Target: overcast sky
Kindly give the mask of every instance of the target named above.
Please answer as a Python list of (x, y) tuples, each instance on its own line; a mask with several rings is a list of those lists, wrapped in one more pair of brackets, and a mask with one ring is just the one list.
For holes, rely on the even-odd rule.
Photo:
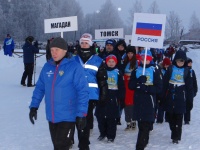
[[(200, 0), (156, 0), (157, 4), (158, 4), (158, 8), (162, 14), (164, 14), (168, 15), (170, 11), (173, 11), (179, 15), (179, 16), (182, 21), (183, 26), (188, 30), (190, 19), (194, 11), (195, 11), (198, 18), (200, 19)], [(113, 4), (116, 6), (116, 10), (117, 8), (121, 8), (120, 15), (124, 21), (127, 21), (128, 20), (130, 16), (130, 12), (129, 12), (136, 0), (112, 0)], [(77, 0), (80, 4), (85, 14), (94, 12), (100, 9), (102, 5), (103, 4), (104, 4), (106, 0)], [(150, 6), (154, 0), (141, 0), (144, 12), (147, 12)]]

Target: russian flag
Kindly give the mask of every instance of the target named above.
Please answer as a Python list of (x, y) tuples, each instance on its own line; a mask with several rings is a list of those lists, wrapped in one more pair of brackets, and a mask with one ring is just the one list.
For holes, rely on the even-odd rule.
[(162, 24), (146, 23), (137, 22), (136, 27), (136, 34), (145, 35), (157, 36), (161, 36), (162, 28)]

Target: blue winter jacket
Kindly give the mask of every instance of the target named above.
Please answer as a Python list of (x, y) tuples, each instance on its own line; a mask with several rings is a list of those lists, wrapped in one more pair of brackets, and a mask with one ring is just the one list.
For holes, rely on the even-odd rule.
[(4, 47), (3, 45), (4, 51), (6, 51), (8, 53), (12, 51), (12, 49), (13, 51), (15, 46), (14, 45), (14, 40), (11, 38), (5, 38), (4, 43)]
[(32, 45), (31, 43), (27, 42), (26, 42), (23, 47), (23, 59), (24, 63), (34, 63), (34, 54), (39, 52), (39, 49)]
[(75, 122), (76, 116), (82, 117), (87, 115), (88, 105), (89, 98), (88, 85), (87, 81), (85, 77), (84, 71), (81, 65), (74, 61), (74, 59), (70, 59), (64, 58), (59, 65), (56, 66), (52, 59), (45, 64), (41, 72), (34, 91), (33, 93), (32, 100), (30, 107), (31, 108), (33, 107), (38, 108), (45, 94), (46, 116), (47, 120), (51, 122), (56, 123), (65, 121), (70, 122)]

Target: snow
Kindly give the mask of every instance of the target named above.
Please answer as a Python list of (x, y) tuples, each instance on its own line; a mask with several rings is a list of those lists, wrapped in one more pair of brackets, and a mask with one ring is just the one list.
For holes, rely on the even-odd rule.
[[(46, 120), (44, 108), (44, 101), (42, 102), (38, 111), (38, 118), (34, 126), (29, 121), (28, 113), (29, 115), (29, 106), (34, 88), (32, 87), (27, 88), (20, 85), (20, 82), (24, 67), (22, 58), (18, 58), (18, 56), (10, 57), (3, 55), (3, 51), (1, 49), (0, 54), (0, 103), (1, 101), (0, 109), (1, 113), (0, 114), (0, 150), (50, 150), (54, 148), (52, 144), (48, 127), (48, 123)], [(192, 111), (192, 120), (190, 125), (183, 125), (182, 139), (179, 144), (172, 144), (170, 137), (170, 131), (168, 123), (158, 124), (154, 123), (154, 130), (150, 134), (150, 138), (149, 143), (145, 150), (198, 150), (200, 147), (200, 129), (199, 131), (200, 119), (199, 115), (200, 113), (200, 101), (198, 100), (200, 96), (198, 93), (194, 101), (194, 107)], [(97, 126), (97, 122), (95, 118), (94, 123), (94, 129), (92, 135), (91, 133), (90, 142), (91, 142), (90, 147), (91, 150), (124, 150), (135, 149), (136, 139), (137, 139), (138, 129), (134, 131), (124, 131), (126, 124), (124, 120), (124, 114), (122, 114), (122, 125), (118, 126), (116, 139), (115, 139), (114, 143), (107, 143), (105, 139), (105, 141), (97, 141), (97, 137), (99, 136), (99, 132)], [(196, 50), (191, 50), (186, 54), (193, 59), (193, 67), (195, 71), (198, 79), (200, 75), (200, 71), (197, 66), (200, 66), (200, 61), (198, 60), (200, 57), (200, 49)], [(37, 58), (36, 73), (36, 82), (43, 65), (46, 61), (45, 54), (44, 56)], [(75, 143), (72, 149), (77, 150), (78, 148), (77, 146), (78, 142), (77, 137), (77, 133), (75, 133)], [(199, 85), (200, 80), (198, 80)]]

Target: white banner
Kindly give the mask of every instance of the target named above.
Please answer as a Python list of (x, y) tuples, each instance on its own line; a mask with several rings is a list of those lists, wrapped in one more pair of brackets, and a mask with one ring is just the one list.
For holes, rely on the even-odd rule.
[(45, 19), (44, 22), (44, 30), (45, 28), (44, 32), (47, 33), (63, 32), (72, 31), (77, 31), (78, 29), (77, 20), (77, 16), (73, 16), (71, 17), (55, 18), (49, 19)]
[(136, 46), (138, 46), (150, 48), (162, 48), (163, 46), (164, 36), (166, 19), (166, 15), (164, 14), (155, 14), (139, 13), (135, 13), (134, 16), (133, 28), (132, 35), (131, 45)]
[(95, 32), (95, 39), (111, 39), (120, 38), (124, 38), (124, 33), (123, 28), (117, 28), (115, 29), (96, 29)]

